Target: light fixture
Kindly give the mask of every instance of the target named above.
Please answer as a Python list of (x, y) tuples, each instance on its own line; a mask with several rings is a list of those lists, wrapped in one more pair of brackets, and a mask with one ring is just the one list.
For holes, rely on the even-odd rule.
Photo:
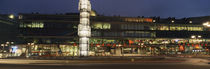
[(12, 14), (10, 14), (9, 17), (10, 19), (14, 19), (15, 16)]
[(176, 21), (173, 20), (170, 22), (174, 23)]
[(198, 38), (199, 38), (203, 37), (199, 35)]
[(153, 20), (154, 24), (156, 21), (157, 20)]
[(197, 37), (193, 35), (192, 37), (191, 35), (191, 38), (195, 38)]
[(192, 23), (192, 21), (189, 21), (189, 23)]
[(1, 46), (4, 46), (4, 44), (1, 44)]
[(10, 42), (6, 42), (6, 44), (10, 44)]

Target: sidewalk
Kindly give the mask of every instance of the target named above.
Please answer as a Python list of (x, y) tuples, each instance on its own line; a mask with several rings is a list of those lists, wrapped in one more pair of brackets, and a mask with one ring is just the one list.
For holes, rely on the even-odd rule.
[(184, 59), (176, 58), (172, 58), (171, 56), (171, 58), (155, 57), (135, 57), (131, 58), (129, 57), (123, 58), (119, 57), (109, 58), (102, 57), (104, 58), (98, 57), (90, 57), (86, 58), (76, 58), (68, 60), (39, 60), (23, 59), (0, 59), (0, 64), (73, 64), (88, 63), (95, 63), (93, 64), (102, 63), (179, 63), (187, 61)]

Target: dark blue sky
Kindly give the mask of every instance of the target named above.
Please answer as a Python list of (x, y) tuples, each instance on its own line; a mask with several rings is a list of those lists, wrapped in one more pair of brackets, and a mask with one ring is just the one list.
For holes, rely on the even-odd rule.
[[(210, 0), (91, 0), (93, 9), (97, 11), (99, 14), (110, 15), (132, 16), (153, 16), (170, 17), (168, 16), (175, 17), (189, 17), (202, 16), (206, 16), (210, 15)], [(48, 13), (59, 13), (74, 12), (78, 12), (77, 10), (78, 4), (78, 0), (0, 0), (0, 13), (29, 13), (33, 12)]]

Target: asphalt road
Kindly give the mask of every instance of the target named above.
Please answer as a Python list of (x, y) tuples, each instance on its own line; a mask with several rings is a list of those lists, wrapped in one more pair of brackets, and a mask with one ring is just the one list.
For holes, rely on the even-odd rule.
[(130, 64), (126, 63), (121, 64), (123, 63), (116, 64), (118, 63), (112, 64), (114, 63), (110, 63), (108, 64), (73, 64), (69, 65), (49, 64), (39, 64), (33, 65), (35, 64), (27, 65), (16, 65), (4, 64), (0, 64), (0, 69), (210, 69), (210, 65), (193, 65), (189, 64), (177, 63), (128, 63)]

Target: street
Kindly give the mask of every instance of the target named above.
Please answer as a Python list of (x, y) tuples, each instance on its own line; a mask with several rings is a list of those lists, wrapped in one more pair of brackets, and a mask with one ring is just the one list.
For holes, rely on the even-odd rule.
[(32, 65), (34, 64), (28, 65), (14, 65), (4, 64), (0, 64), (0, 69), (209, 69), (210, 67), (210, 65), (194, 65), (179, 63), (118, 63), (112, 64), (114, 63), (109, 63), (103, 64), (104, 63), (100, 64), (72, 64), (68, 65), (56, 64), (40, 64)]

